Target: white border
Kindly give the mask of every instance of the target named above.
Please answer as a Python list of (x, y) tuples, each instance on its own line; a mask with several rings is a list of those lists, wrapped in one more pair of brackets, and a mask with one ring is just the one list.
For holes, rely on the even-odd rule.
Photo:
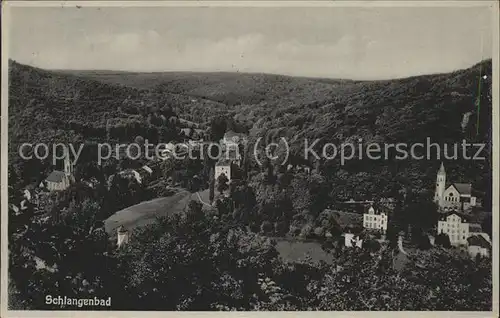
[(493, 132), (493, 222), (493, 308), (492, 312), (399, 312), (335, 312), (335, 317), (384, 317), (404, 315), (411, 317), (495, 317), (499, 317), (498, 262), (498, 233), (500, 197), (499, 175), (500, 159), (499, 145), (500, 141), (499, 118), (500, 113), (499, 106), (500, 91), (499, 70), (499, 3), (493, 0), (489, 1), (402, 1), (287, 1), (200, 1), (192, 0), (190, 1), (40, 1), (16, 1), (2, 2), (2, 84), (1, 105), (2, 109), (1, 128), (1, 221), (1, 313), (0, 317), (91, 317), (159, 317), (167, 315), (173, 317), (204, 317), (211, 316), (215, 317), (230, 316), (235, 317), (266, 316), (295, 317), (299, 315), (303, 317), (331, 317), (332, 312), (238, 312), (234, 313), (222, 312), (184, 312), (98, 311), (15, 311), (7, 310), (7, 254), (7, 217), (8, 213), (7, 204), (7, 183), (8, 149), (7, 145), (8, 119), (8, 51), (8, 43), (9, 7), (71, 7), (75, 6), (94, 7), (270, 7), (477, 7), (490, 6), (492, 11), (493, 60), (493, 112), (492, 116)]

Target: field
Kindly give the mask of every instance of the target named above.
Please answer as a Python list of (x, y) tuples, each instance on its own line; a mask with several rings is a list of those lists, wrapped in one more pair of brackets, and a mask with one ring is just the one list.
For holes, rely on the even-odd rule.
[(287, 261), (294, 262), (304, 260), (306, 256), (310, 256), (312, 260), (316, 262), (320, 261), (324, 261), (328, 263), (333, 263), (333, 256), (325, 252), (321, 247), (320, 243), (316, 242), (309, 242), (293, 241), (282, 239), (277, 241), (276, 248), (280, 254), (281, 258)]
[(209, 201), (209, 190), (205, 190), (198, 193), (190, 193), (187, 191), (182, 191), (171, 196), (158, 198), (148, 201), (142, 202), (133, 206), (124, 209), (115, 213), (105, 221), (105, 227), (108, 234), (113, 235), (115, 230), (120, 226), (123, 226), (128, 229), (131, 229), (149, 224), (155, 221), (157, 217), (165, 216), (177, 213), (183, 213), (187, 208), (189, 201), (193, 200), (198, 201), (202, 200), (205, 208)]
[(158, 198), (129, 207), (115, 213), (105, 221), (105, 229), (108, 234), (112, 235), (119, 226), (123, 226), (129, 230), (137, 227), (146, 225), (154, 222), (157, 217), (169, 215), (176, 213), (183, 213), (190, 199), (197, 200), (194, 194), (192, 194), (186, 191), (182, 191), (169, 197)]

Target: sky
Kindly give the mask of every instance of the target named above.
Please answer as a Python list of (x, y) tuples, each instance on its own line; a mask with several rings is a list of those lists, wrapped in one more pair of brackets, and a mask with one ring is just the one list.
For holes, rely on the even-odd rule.
[(486, 7), (378, 7), (372, 8), (350, 7), (146, 7), (139, 8), (121, 7), (11, 7), (10, 12), (8, 52), (10, 58), (22, 63), (48, 69), (86, 69), (140, 71), (217, 71), (270, 73), (301, 76), (359, 79), (386, 79), (445, 72), (469, 67), (492, 56), (492, 11)]

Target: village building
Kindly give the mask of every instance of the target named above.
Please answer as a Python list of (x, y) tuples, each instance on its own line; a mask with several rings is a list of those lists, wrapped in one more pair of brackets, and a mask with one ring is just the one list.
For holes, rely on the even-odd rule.
[(468, 252), (471, 257), (477, 257), (475, 256), (479, 255), (482, 257), (488, 257), (490, 256), (491, 246), (491, 242), (488, 242), (483, 236), (479, 235), (471, 235), (467, 240)]
[(369, 229), (381, 231), (382, 233), (386, 233), (388, 225), (388, 216), (386, 213), (382, 212), (377, 212), (373, 207), (371, 205), (367, 212), (363, 214), (363, 226), (365, 229)]
[(129, 242), (129, 232), (122, 226), (120, 226), (117, 230), (117, 243), (118, 249)]
[(224, 150), (227, 149), (239, 149), (239, 145), (244, 145), (244, 147), (247, 143), (247, 139), (246, 135), (241, 133), (237, 133), (233, 131), (229, 131), (224, 134), (224, 135), (220, 142)]
[(56, 170), (52, 171), (46, 179), (40, 183), (39, 187), (48, 189), (50, 191), (59, 191), (67, 189), (74, 181), (73, 169), (73, 165), (70, 161), (69, 153), (66, 152), (64, 160), (64, 170), (62, 171)]
[(440, 217), (442, 218), (438, 221), (437, 230), (437, 234), (445, 234), (449, 237), (451, 245), (458, 246), (463, 245), (467, 245), (467, 239), (472, 235), (478, 235), (482, 236), (487, 234), (482, 232), (482, 228), (479, 224), (470, 222), (470, 218), (464, 215), (457, 212), (449, 212), (444, 215)]
[(214, 179), (217, 181), (220, 175), (224, 174), (227, 178), (229, 182), (230, 182), (232, 178), (233, 166), (232, 168), (233, 163), (229, 160), (225, 159), (221, 159), (216, 163), (214, 173)]
[(145, 165), (139, 169), (135, 170), (136, 169), (127, 169), (119, 172), (118, 174), (122, 177), (135, 180), (137, 183), (141, 184), (145, 181), (150, 179), (150, 178), (153, 173), (153, 169), (150, 167), (146, 165)]
[(463, 212), (467, 211), (476, 206), (476, 197), (472, 195), (472, 185), (468, 183), (454, 183), (447, 185), (446, 182), (446, 171), (442, 162), (440, 168), (437, 174), (434, 201), (438, 204), (440, 211), (452, 211), (454, 210)]
[(171, 142), (168, 143), (163, 145), (165, 147), (162, 147), (158, 149), (158, 153), (157, 155), (159, 160), (166, 160), (174, 157), (174, 153), (176, 150), (176, 145)]
[(349, 247), (357, 247), (361, 248), (362, 246), (363, 240), (357, 235), (350, 233), (345, 233), (343, 234), (344, 240), (344, 246)]
[(189, 139), (194, 139), (198, 140), (202, 139), (203, 133), (205, 132), (201, 129), (191, 128), (182, 128), (181, 131), (184, 136)]

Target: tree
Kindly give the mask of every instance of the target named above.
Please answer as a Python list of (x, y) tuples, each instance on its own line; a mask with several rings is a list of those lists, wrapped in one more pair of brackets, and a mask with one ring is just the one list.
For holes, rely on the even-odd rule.
[(451, 246), (451, 244), (450, 239), (448, 235), (444, 233), (441, 233), (437, 235), (435, 239), (435, 245), (444, 247), (445, 248), (450, 248)]
[(210, 170), (209, 177), (209, 200), (212, 205), (214, 199), (215, 185), (214, 171), (213, 166)]
[(214, 141), (218, 141), (223, 137), (225, 132), (226, 132), (227, 127), (227, 123), (225, 118), (220, 116), (212, 119), (210, 123), (210, 139)]
[(188, 208), (187, 215), (188, 219), (192, 221), (201, 219), (202, 218), (203, 212), (203, 207), (202, 203), (194, 200), (191, 200), (188, 204)]
[(199, 191), (199, 190), (201, 186), (201, 181), (198, 175), (195, 175), (190, 179), (189, 184), (189, 188), (191, 192), (195, 192)]
[(229, 180), (225, 174), (223, 173), (219, 175), (217, 179), (217, 189), (221, 195), (222, 195), (224, 191), (225, 191), (229, 188), (228, 184)]

